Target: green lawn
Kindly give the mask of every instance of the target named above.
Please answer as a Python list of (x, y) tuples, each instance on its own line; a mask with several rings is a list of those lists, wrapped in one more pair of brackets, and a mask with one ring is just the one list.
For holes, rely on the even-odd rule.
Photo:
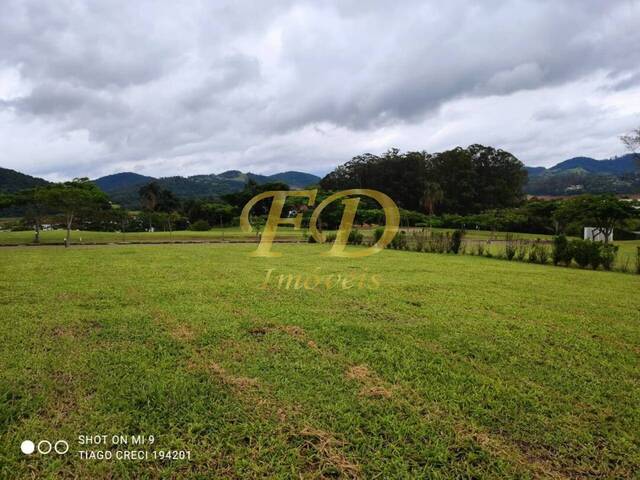
[[(140, 232), (131, 232), (127, 233), (111, 232), (81, 231), (73, 230), (71, 235), (72, 243), (78, 244), (89, 243), (140, 242), (202, 241), (211, 241), (249, 239), (254, 241), (257, 237), (255, 233), (246, 234), (241, 231), (239, 227), (230, 227), (228, 228), (219, 228), (208, 231)], [(22, 231), (16, 232), (0, 231), (0, 244), (24, 244), (33, 243), (34, 237), (34, 231)], [(66, 236), (66, 230), (42, 231), (40, 240), (42, 244), (55, 243), (63, 243)], [(277, 230), (278, 238), (302, 238), (302, 231), (284, 227)]]
[[(255, 245), (215, 244), (198, 245), (0, 248), (0, 317), (4, 326), (0, 344), (0, 478), (303, 478), (338, 477), (385, 478), (634, 478), (640, 468), (640, 276), (551, 267), (473, 257), (388, 251), (363, 259), (338, 259), (319, 256), (326, 247), (306, 244), (273, 246), (285, 256), (269, 259), (248, 257)], [(190, 450), (191, 460), (159, 461), (80, 460), (78, 450), (100, 450), (98, 446), (80, 447), (76, 440), (80, 434), (155, 435), (155, 443), (136, 450)], [(357, 275), (368, 280), (345, 290), (331, 283), (314, 289), (259, 288), (268, 269), (274, 274)], [(68, 455), (22, 455), (19, 448), (24, 439), (70, 440)], [(377, 275), (381, 288), (372, 288), (371, 275)]]

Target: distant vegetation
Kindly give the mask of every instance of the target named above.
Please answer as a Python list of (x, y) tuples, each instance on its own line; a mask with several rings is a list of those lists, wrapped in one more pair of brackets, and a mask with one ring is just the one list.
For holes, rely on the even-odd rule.
[(397, 149), (393, 149), (380, 156), (368, 154), (357, 156), (322, 179), (321, 185), (324, 190), (342, 190), (352, 188), (366, 188), (378, 190), (390, 196), (403, 209), (433, 213), (436, 203), (440, 212), (463, 214), (475, 213), (490, 209), (513, 207), (521, 204), (524, 199), (523, 188), (528, 177), (524, 165), (510, 153), (490, 147), (472, 145), (465, 149), (458, 148), (440, 153), (412, 152), (400, 153)]
[[(637, 238), (635, 232), (640, 231), (640, 209), (611, 195), (575, 196), (569, 199), (527, 200), (525, 191), (528, 174), (526, 167), (508, 152), (479, 144), (438, 153), (406, 152), (392, 149), (381, 155), (366, 153), (355, 157), (322, 178), (299, 172), (286, 172), (268, 176), (256, 175), (233, 170), (216, 175), (155, 178), (128, 172), (103, 177), (96, 180), (80, 179), (59, 184), (54, 184), (9, 170), (0, 170), (0, 206), (5, 213), (19, 218), (3, 226), (8, 230), (35, 230), (34, 241), (38, 242), (41, 228), (65, 228), (70, 236), (72, 230), (136, 232), (185, 230), (205, 231), (211, 228), (237, 226), (241, 210), (252, 197), (264, 191), (305, 187), (312, 181), (319, 190), (316, 199), (317, 204), (337, 190), (367, 188), (384, 192), (396, 202), (400, 209), (402, 227), (437, 227), (461, 230), (483, 230), (555, 235), (561, 234), (581, 236), (583, 227), (594, 227), (609, 235), (614, 228), (616, 240)], [(609, 178), (601, 172), (617, 172), (636, 167), (634, 153), (616, 160), (599, 162), (586, 158), (571, 159), (548, 170), (529, 170), (533, 180), (540, 178), (567, 178), (568, 172), (588, 171), (598, 178)], [(363, 197), (357, 212), (356, 224), (366, 227), (384, 224), (384, 213), (375, 201)], [(335, 202), (324, 210), (319, 225), (322, 229), (335, 230), (341, 221), (343, 204)], [(285, 206), (285, 214), (302, 213), (306, 225), (312, 213), (300, 198), (290, 197)], [(270, 200), (263, 200), (252, 209), (252, 223), (260, 228), (270, 207)]]
[(562, 162), (551, 168), (537, 167), (527, 168), (529, 175), (529, 180), (525, 188), (526, 193), (536, 195), (574, 195), (588, 193), (612, 193), (627, 194), (640, 192), (640, 176), (636, 154), (629, 154), (618, 158), (609, 160), (596, 160), (586, 157), (578, 157)]
[(236, 170), (230, 170), (220, 174), (198, 175), (187, 177), (178, 176), (158, 178), (150, 177), (128, 172), (120, 173), (99, 178), (93, 181), (99, 188), (109, 195), (112, 201), (126, 208), (137, 208), (139, 204), (138, 188), (155, 181), (159, 187), (169, 190), (182, 200), (195, 199), (211, 199), (242, 190), (250, 179), (257, 184), (263, 184), (277, 182), (285, 183), (291, 188), (302, 188), (319, 182), (321, 178), (307, 173), (290, 171), (267, 176), (241, 172)]

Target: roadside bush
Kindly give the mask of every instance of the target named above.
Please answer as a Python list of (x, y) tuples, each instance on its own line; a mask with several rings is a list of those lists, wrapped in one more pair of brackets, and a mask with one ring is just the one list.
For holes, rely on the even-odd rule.
[(516, 251), (516, 243), (512, 234), (508, 233), (506, 236), (505, 243), (505, 258), (510, 261), (515, 257)]
[(197, 220), (197, 221), (190, 225), (189, 229), (193, 231), (207, 231), (211, 228), (209, 224), (206, 220)]
[(574, 240), (570, 242), (570, 251), (573, 258), (581, 268), (585, 268), (590, 265), (592, 269), (597, 269), (602, 262), (601, 249), (602, 251), (602, 244), (598, 242), (594, 242), (589, 240)]
[(593, 270), (597, 270), (602, 263), (603, 259), (602, 254), (602, 245), (598, 242), (591, 242), (589, 253), (589, 264)]
[(516, 249), (515, 258), (518, 261), (524, 262), (526, 260), (529, 250), (529, 246), (527, 242), (523, 241), (518, 241), (516, 245)]
[(351, 230), (349, 234), (348, 240), (348, 244), (355, 245), (361, 245), (363, 242), (364, 237), (362, 233), (357, 230)]
[(414, 251), (419, 252), (423, 252), (425, 249), (427, 238), (425, 231), (414, 231), (412, 235), (412, 242)]
[(457, 254), (459, 253), (462, 242), (465, 233), (461, 230), (455, 230), (451, 236), (451, 239), (447, 250), (451, 253)]
[(529, 254), (529, 262), (533, 263), (544, 264), (548, 262), (549, 257), (549, 253), (545, 245), (540, 242), (541, 241), (536, 241), (531, 247)]
[(584, 240), (574, 240), (570, 242), (569, 246), (572, 258), (573, 258), (580, 268), (585, 268), (589, 265), (590, 255), (590, 248), (588, 242)]
[(429, 232), (426, 238), (424, 248), (426, 252), (435, 253), (445, 253), (449, 251), (451, 243), (451, 237), (449, 233), (446, 234), (440, 233)]
[(406, 250), (408, 246), (407, 237), (406, 239), (407, 236), (405, 231), (399, 231), (393, 239), (390, 244), (390, 247), (397, 250)]
[(552, 255), (553, 264), (557, 266), (557, 265), (562, 264), (566, 266), (569, 266), (572, 260), (571, 250), (569, 246), (569, 243), (565, 235), (558, 235), (553, 238)]
[(380, 227), (379, 227), (374, 230), (374, 238), (375, 242), (379, 241), (382, 236), (384, 232), (384, 228)]
[(614, 265), (617, 254), (619, 247), (615, 245), (607, 244), (602, 246), (600, 254), (600, 261), (602, 265), (605, 270), (610, 271)]

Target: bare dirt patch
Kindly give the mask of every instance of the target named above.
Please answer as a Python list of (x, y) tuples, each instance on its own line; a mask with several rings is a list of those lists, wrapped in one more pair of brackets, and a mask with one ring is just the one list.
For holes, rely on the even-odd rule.
[(364, 397), (378, 399), (387, 399), (393, 397), (393, 386), (388, 385), (376, 374), (365, 365), (361, 364), (362, 365), (350, 366), (345, 373), (347, 379), (361, 383), (361, 388), (358, 394)]
[(187, 325), (183, 324), (179, 324), (172, 330), (171, 330), (170, 334), (174, 339), (184, 341), (190, 341), (194, 339), (196, 335), (193, 329)]
[(352, 462), (340, 451), (340, 447), (344, 446), (345, 442), (337, 440), (331, 433), (312, 427), (305, 427), (298, 433), (304, 440), (303, 448), (311, 451), (314, 457), (318, 457), (319, 461), (318, 470), (325, 471), (327, 466), (332, 467), (338, 471), (340, 475), (346, 478), (360, 478), (360, 466)]
[(235, 376), (228, 373), (223, 367), (216, 363), (211, 363), (209, 366), (210, 371), (211, 371), (224, 383), (231, 386), (236, 387), (242, 390), (257, 386), (258, 384), (257, 379), (253, 378), (239, 376)]

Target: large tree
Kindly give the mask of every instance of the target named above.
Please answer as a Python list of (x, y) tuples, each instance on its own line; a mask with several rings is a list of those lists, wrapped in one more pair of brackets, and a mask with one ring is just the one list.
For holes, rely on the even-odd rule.
[(152, 182), (139, 189), (139, 193), (142, 209), (146, 212), (150, 229), (153, 227), (153, 218), (158, 223), (164, 224), (168, 226), (170, 232), (172, 232), (173, 221), (177, 216), (177, 212), (180, 208), (180, 201), (173, 192), (160, 186), (157, 182)]
[(402, 154), (396, 149), (392, 149), (381, 156), (366, 154), (356, 157), (339, 167), (322, 179), (321, 185), (324, 190), (339, 190), (351, 188), (370, 188), (386, 193), (402, 208), (413, 210), (423, 210), (425, 206), (425, 191), (429, 189), (428, 184), (438, 184), (442, 191), (442, 199), (438, 203), (440, 212), (464, 214), (480, 212), (489, 209), (513, 207), (521, 204), (524, 199), (523, 188), (528, 176), (523, 164), (508, 152), (479, 145), (472, 145), (465, 149), (459, 148), (435, 154), (427, 154), (423, 152), (409, 152)]
[(584, 195), (564, 201), (560, 207), (554, 212), (554, 219), (561, 225), (565, 226), (570, 223), (579, 222), (584, 227), (594, 227), (596, 235), (600, 233), (604, 236), (604, 242), (607, 243), (615, 228), (620, 226), (636, 213), (630, 204), (611, 195), (594, 196), (592, 195)]
[(59, 212), (64, 215), (66, 228), (67, 232), (65, 240), (65, 247), (69, 247), (71, 243), (71, 228), (75, 219), (82, 214), (88, 214), (98, 209), (103, 209), (110, 208), (108, 197), (93, 183), (87, 178), (78, 178), (71, 181), (52, 185), (42, 190), (43, 200), (53, 211)]
[(32, 188), (21, 191), (15, 195), (14, 204), (25, 207), (25, 219), (33, 221), (34, 227), (34, 242), (39, 244), (42, 225), (42, 221), (50, 202), (48, 190), (53, 187), (49, 185)]

